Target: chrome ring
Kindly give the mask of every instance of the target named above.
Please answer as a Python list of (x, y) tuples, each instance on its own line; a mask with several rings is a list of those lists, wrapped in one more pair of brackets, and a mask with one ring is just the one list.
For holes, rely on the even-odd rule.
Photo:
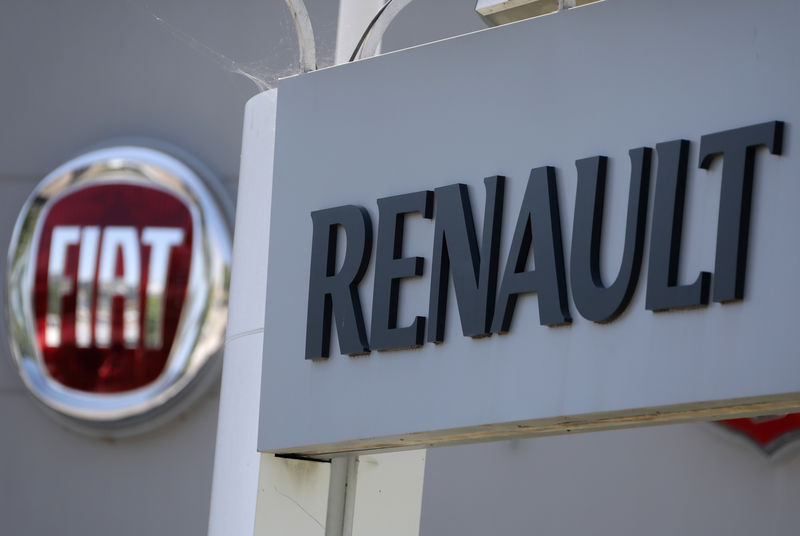
[[(112, 436), (128, 435), (149, 428), (173, 414), (201, 392), (200, 385), (213, 379), (225, 331), (231, 256), (231, 219), (192, 167), (163, 152), (147, 147), (127, 145), (94, 150), (69, 161), (52, 172), (39, 183), (24, 205), (15, 225), (8, 252), (7, 297), (7, 318), (12, 354), (25, 385), (60, 421), (79, 431), (95, 435)], [(165, 364), (156, 378), (145, 385), (117, 392), (92, 392), (68, 386), (55, 379), (48, 371), (41, 346), (45, 337), (38, 331), (34, 299), (34, 285), (43, 223), (54, 204), (82, 190), (96, 186), (123, 184), (166, 193), (183, 203), (191, 216), (191, 251), (187, 282), (177, 325)], [(126, 324), (126, 341), (136, 345), (138, 331), (131, 329), (129, 338)], [(96, 331), (102, 325), (96, 319), (91, 326)], [(94, 345), (98, 345), (98, 332), (94, 331)], [(66, 282), (76, 288), (80, 281)]]

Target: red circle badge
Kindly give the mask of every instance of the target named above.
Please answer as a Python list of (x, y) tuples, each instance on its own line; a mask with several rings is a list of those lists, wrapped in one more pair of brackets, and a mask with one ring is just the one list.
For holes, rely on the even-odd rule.
[(7, 308), (12, 352), (27, 388), (58, 418), (75, 429), (99, 435), (119, 435), (137, 432), (180, 408), (214, 368), (214, 357), (223, 342), (227, 308), (227, 280), (232, 246), (228, 221), (219, 201), (192, 167), (165, 153), (145, 147), (125, 146), (97, 150), (76, 158), (53, 171), (36, 188), (24, 206), (16, 224), (9, 249)]

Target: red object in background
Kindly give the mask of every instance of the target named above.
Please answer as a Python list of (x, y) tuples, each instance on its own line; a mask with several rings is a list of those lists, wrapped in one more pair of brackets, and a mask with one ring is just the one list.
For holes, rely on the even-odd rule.
[(800, 412), (794, 414), (723, 420), (718, 422), (725, 427), (743, 435), (755, 443), (770, 455), (793, 440), (800, 439)]
[[(81, 188), (63, 196), (52, 204), (43, 222), (36, 257), (36, 270), (34, 288), (34, 305), (38, 345), (48, 372), (53, 379), (70, 388), (95, 393), (110, 393), (127, 391), (145, 386), (155, 380), (164, 370), (178, 326), (188, 283), (192, 250), (192, 218), (189, 210), (181, 199), (163, 190), (143, 185), (123, 183), (113, 183)], [(106, 228), (111, 225), (133, 227), (141, 240), (144, 227), (165, 227), (182, 229), (184, 234), (182, 243), (171, 249), (163, 299), (163, 342), (160, 348), (148, 348), (144, 346), (146, 287), (151, 247), (140, 243), (139, 320), (140, 342), (132, 349), (123, 342), (123, 297), (113, 297), (111, 312), (111, 344), (101, 349), (96, 343), (97, 265), (95, 271), (92, 305), (92, 344), (88, 347), (77, 347), (75, 334), (77, 273), (80, 244), (69, 245), (66, 255), (65, 274), (72, 282), (72, 290), (61, 298), (60, 346), (52, 347), (45, 344), (49, 261), (53, 228), (57, 226), (91, 226)], [(123, 271), (118, 251), (117, 276)]]

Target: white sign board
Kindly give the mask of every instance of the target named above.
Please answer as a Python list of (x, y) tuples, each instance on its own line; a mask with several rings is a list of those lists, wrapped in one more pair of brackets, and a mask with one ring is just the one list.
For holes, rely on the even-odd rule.
[(800, 409), (800, 356), (797, 352), (800, 252), (793, 230), (800, 228), (800, 162), (791, 132), (800, 122), (800, 65), (796, 60), (799, 9), (793, 0), (773, 0), (769, 9), (745, 0), (676, 1), (613, 0), (284, 80), (279, 87), (271, 215), (259, 450), (316, 457), (343, 452), (398, 448)]

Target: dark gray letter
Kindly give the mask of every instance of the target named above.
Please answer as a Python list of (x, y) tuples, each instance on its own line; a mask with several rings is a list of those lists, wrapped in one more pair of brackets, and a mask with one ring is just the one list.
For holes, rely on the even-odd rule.
[(640, 273), (645, 232), (650, 170), (651, 148), (639, 148), (630, 151), (631, 171), (624, 249), (620, 269), (614, 282), (608, 287), (604, 286), (600, 272), (600, 246), (604, 207), (604, 196), (607, 162), (607, 157), (599, 156), (576, 161), (578, 180), (571, 251), (571, 264), (570, 271), (573, 299), (578, 310), (585, 318), (597, 322), (609, 322), (622, 313), (632, 298)]
[(688, 160), (689, 140), (675, 140), (657, 144), (658, 164), (651, 234), (646, 301), (646, 309), (657, 311), (708, 304), (710, 273), (701, 271), (695, 282), (689, 285), (677, 285), (685, 197), (686, 175)]
[[(313, 230), (308, 305), (306, 344), (306, 359), (328, 357), (331, 329), (331, 314), (334, 314), (341, 353), (352, 355), (368, 353), (369, 349), (357, 287), (367, 268), (371, 252), (372, 238), (371, 220), (365, 208), (352, 205), (338, 207), (312, 212)], [(341, 226), (346, 234), (347, 248), (341, 269), (336, 273), (337, 226)]]
[(371, 338), (372, 348), (378, 350), (414, 347), (422, 345), (424, 341), (425, 317), (418, 316), (410, 326), (397, 328), (397, 313), (399, 294), (399, 283), (402, 278), (421, 276), (423, 272), (423, 257), (402, 257), (403, 231), (405, 214), (420, 212), (424, 218), (432, 218), (434, 193), (430, 191), (421, 191), (413, 193), (384, 198), (377, 201), (379, 209), (379, 220), (376, 251), (375, 276), (372, 307)]
[[(567, 300), (567, 289), (564, 263), (555, 169), (549, 166), (532, 170), (524, 195), (501, 284), (492, 328), (493, 332), (509, 332), (518, 294), (537, 292), (541, 325), (557, 325), (571, 322)], [(534, 251), (535, 270), (525, 271), (528, 255), (532, 244)]]
[(780, 155), (782, 150), (783, 122), (774, 121), (702, 136), (700, 147), (700, 167), (708, 170), (716, 155), (724, 155), (718, 224), (713, 292), (713, 301), (725, 302), (743, 299), (748, 244), (751, 201), (756, 147), (767, 146), (772, 154)]
[(504, 177), (494, 176), (485, 179), (486, 196), (482, 243), (479, 253), (467, 187), (461, 183), (435, 189), (435, 228), (429, 309), (428, 341), (438, 343), (444, 341), (448, 285), (448, 273), (452, 273), (463, 335), (475, 337), (489, 334), (494, 305), (497, 277), (498, 253), (503, 205)]

